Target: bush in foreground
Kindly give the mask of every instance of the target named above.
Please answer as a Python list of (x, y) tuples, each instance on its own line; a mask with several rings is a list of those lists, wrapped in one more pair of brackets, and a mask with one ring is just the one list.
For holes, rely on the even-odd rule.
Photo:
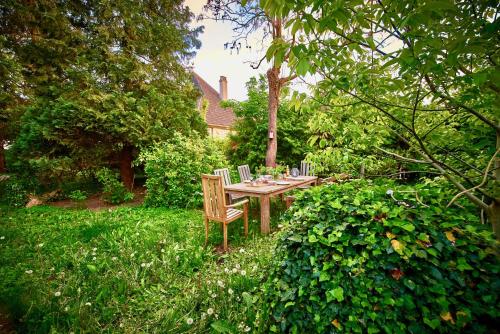
[(147, 194), (145, 200), (145, 205), (155, 207), (161, 206), (178, 207), (198, 207), (202, 205), (201, 173), (212, 174), (215, 168), (229, 167), (221, 148), (213, 140), (196, 137), (187, 137), (177, 134), (167, 142), (161, 144), (142, 154), (140, 159), (145, 165)]
[(413, 188), (390, 185), (374, 185), (362, 180), (349, 183), (317, 188), (305, 193), (294, 205), (287, 218), (288, 224), (277, 245), (274, 268), (264, 288), (268, 305), (263, 318), (269, 317), (271, 330), (296, 333), (315, 332), (421, 333), (428, 332), (469, 332), (478, 333), (491, 332), (499, 314), (498, 292), (500, 287), (498, 259), (496, 255), (496, 244), (489, 231), (484, 230), (471, 210), (455, 206), (446, 210), (444, 203), (449, 197), (445, 190), (430, 183), (419, 185)]

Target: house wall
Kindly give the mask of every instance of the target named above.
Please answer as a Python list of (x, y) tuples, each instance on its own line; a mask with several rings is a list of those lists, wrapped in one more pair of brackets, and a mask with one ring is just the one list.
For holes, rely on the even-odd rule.
[(209, 126), (208, 129), (209, 135), (213, 138), (227, 138), (231, 132), (229, 129), (214, 127)]

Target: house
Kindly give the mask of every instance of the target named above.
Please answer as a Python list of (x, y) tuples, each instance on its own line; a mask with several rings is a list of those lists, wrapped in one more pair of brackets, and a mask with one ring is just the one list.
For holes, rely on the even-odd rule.
[(193, 71), (193, 84), (201, 91), (202, 95), (198, 102), (198, 109), (206, 111), (205, 117), (208, 127), (209, 134), (211, 137), (222, 138), (227, 137), (231, 131), (232, 126), (236, 120), (236, 116), (231, 108), (223, 108), (220, 106), (220, 102), (227, 99), (228, 96), (227, 91), (227, 78), (224, 76), (220, 76), (219, 85), (219, 92), (218, 92), (197, 74)]

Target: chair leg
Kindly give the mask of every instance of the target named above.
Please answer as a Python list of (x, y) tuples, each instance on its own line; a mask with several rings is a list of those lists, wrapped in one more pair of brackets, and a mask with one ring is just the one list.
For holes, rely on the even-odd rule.
[(227, 252), (228, 248), (227, 235), (227, 225), (224, 221), (223, 226), (223, 230), (224, 246), (224, 252)]
[(248, 203), (245, 203), (243, 207), (244, 208), (244, 212), (243, 216), (244, 220), (244, 227), (245, 237), (249, 236), (248, 235)]
[(207, 217), (204, 218), (205, 228), (205, 246), (207, 245), (208, 241), (209, 225), (209, 221)]

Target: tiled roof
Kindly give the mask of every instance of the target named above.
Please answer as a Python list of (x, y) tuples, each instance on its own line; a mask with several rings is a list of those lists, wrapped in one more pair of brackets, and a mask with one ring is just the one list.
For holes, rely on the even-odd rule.
[(236, 119), (235, 115), (231, 108), (222, 108), (220, 105), (221, 100), (219, 96), (219, 93), (197, 74), (193, 72), (193, 81), (196, 86), (200, 89), (203, 94), (204, 98), (208, 99), (208, 108), (206, 114), (206, 121), (209, 126), (231, 127)]

